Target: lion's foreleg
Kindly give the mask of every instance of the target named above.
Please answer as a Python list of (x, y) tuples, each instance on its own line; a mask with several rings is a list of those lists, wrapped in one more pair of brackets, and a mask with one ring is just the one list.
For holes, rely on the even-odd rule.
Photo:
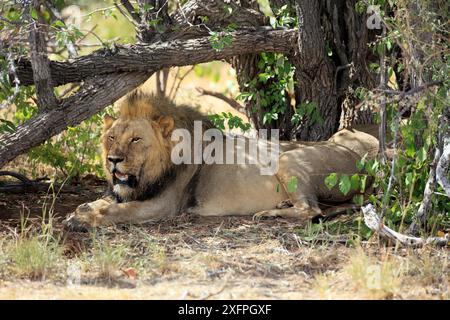
[(93, 202), (80, 205), (66, 220), (66, 224), (73, 229), (86, 229), (90, 227), (95, 227), (115, 224), (118, 223), (138, 223), (153, 219), (157, 219), (165, 216), (172, 215), (173, 212), (169, 212), (167, 206), (163, 201), (134, 201), (123, 203), (112, 202), (104, 199), (101, 199)]

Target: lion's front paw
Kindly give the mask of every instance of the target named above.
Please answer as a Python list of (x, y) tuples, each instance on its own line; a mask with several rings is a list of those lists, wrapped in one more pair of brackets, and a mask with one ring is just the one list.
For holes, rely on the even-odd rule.
[(263, 210), (265, 211), (261, 211), (254, 214), (252, 220), (257, 222), (262, 219), (265, 218), (275, 218), (280, 216), (279, 214), (279, 210)]
[(103, 224), (104, 220), (103, 207), (98, 205), (97, 201), (90, 203), (86, 203), (79, 206), (77, 208), (74, 212), (67, 217), (64, 223), (70, 230), (77, 231), (86, 232), (93, 227), (99, 226)]

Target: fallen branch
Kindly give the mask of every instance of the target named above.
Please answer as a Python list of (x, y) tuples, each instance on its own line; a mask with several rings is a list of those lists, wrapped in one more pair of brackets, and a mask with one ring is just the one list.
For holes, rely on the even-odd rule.
[(16, 178), (21, 182), (15, 182), (5, 183), (0, 181), (0, 193), (10, 193), (21, 194), (26, 193), (47, 192), (51, 188), (61, 190), (61, 192), (78, 193), (81, 187), (74, 186), (70, 186), (62, 184), (50, 183), (41, 182), (40, 179), (35, 180), (31, 180), (25, 176), (19, 173), (10, 171), (0, 171), (0, 176), (10, 176)]
[(429, 237), (425, 239), (417, 237), (408, 236), (397, 232), (384, 225), (372, 204), (368, 204), (362, 207), (362, 211), (364, 215), (364, 219), (365, 223), (372, 231), (377, 232), (381, 236), (393, 240), (397, 241), (404, 245), (417, 247), (420, 246), (432, 244), (438, 246), (446, 246), (450, 245), (448, 234), (444, 237)]

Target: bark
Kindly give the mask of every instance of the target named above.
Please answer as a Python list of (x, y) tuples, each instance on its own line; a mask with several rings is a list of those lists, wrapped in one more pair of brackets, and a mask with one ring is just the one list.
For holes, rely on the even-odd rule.
[[(165, 33), (169, 29), (171, 25), (171, 19), (168, 12), (169, 1), (165, 0), (139, 0), (138, 3), (140, 11), (140, 23), (138, 27), (138, 37), (141, 42), (148, 43), (154, 42), (161, 39), (161, 35)], [(146, 9), (146, 5), (148, 7), (150, 6), (151, 9)]]
[[(189, 65), (227, 58), (232, 56), (261, 51), (289, 53), (293, 50), (292, 44), (297, 32), (293, 30), (249, 30), (247, 31), (238, 31), (231, 33), (232, 43), (221, 51), (217, 51), (212, 48), (209, 37), (185, 40), (176, 40), (165, 42), (159, 42), (147, 45), (139, 44), (128, 46), (115, 46), (112, 50), (102, 49), (88, 55), (64, 62), (51, 61), (50, 68), (54, 86), (75, 82), (79, 82), (89, 77), (114, 73), (156, 70), (168, 67)], [(22, 60), (17, 63), (17, 75), (22, 85), (34, 85), (32, 68), (30, 62), (26, 60)]]
[(337, 130), (340, 113), (337, 97), (335, 92), (334, 73), (333, 66), (327, 56), (326, 47), (323, 34), (321, 28), (319, 3), (316, 1), (299, 1), (295, 1), (299, 27), (298, 46), (298, 51), (294, 61), (296, 69), (296, 78), (298, 82), (298, 88), (296, 94), (296, 104), (303, 103), (312, 102), (316, 104), (317, 111), (323, 120), (318, 122), (313, 122), (309, 119), (309, 123), (301, 127), (297, 134), (297, 138), (301, 140), (323, 140), (328, 138)]
[(47, 55), (47, 46), (44, 32), (43, 31), (43, 20), (40, 11), (40, 0), (33, 0), (32, 7), (38, 15), (37, 21), (30, 17), (30, 33), (29, 37), (30, 49), (30, 56), (33, 78), (33, 84), (35, 85), (38, 104), (40, 111), (54, 108), (59, 104), (53, 91), (53, 85), (49, 62)]

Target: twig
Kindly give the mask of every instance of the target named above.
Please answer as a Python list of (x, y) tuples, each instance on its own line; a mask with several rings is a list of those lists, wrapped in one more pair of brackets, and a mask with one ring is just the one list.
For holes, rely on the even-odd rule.
[[(386, 191), (383, 198), (381, 217), (382, 218), (385, 216), (387, 204), (394, 178), (396, 159), (397, 152), (394, 152), (392, 156), (390, 175), (389, 177), (388, 184)], [(394, 137), (392, 149), (395, 150), (397, 149), (398, 130), (400, 122), (400, 113), (397, 113), (394, 120)]]
[[(67, 27), (56, 7), (50, 2), (52, 1), (45, 1), (45, 5), (47, 8), (51, 16), (54, 21), (59, 21), (63, 23), (63, 25)], [(78, 56), (78, 53), (74, 44), (70, 39), (66, 38), (65, 41), (65, 45), (67, 49), (69, 56), (69, 58), (74, 58)]]
[(181, 84), (187, 75), (193, 70), (194, 70), (195, 66), (194, 64), (193, 66), (191, 66), (189, 70), (180, 78), (175, 90), (173, 93), (172, 99), (174, 99), (176, 94), (177, 93), (179, 89)]
[(228, 97), (221, 93), (217, 92), (210, 91), (199, 87), (196, 87), (196, 89), (200, 94), (201, 95), (207, 95), (212, 96), (219, 99), (223, 100), (236, 110), (242, 112), (244, 111), (244, 109), (238, 102), (233, 99)]
[[(381, 95), (380, 114), (379, 137), (379, 146), (380, 160), (383, 165), (386, 164), (386, 116), (386, 98), (384, 94)], [(386, 67), (385, 50), (384, 50), (380, 57), (380, 88), (386, 89)], [(386, 36), (386, 28), (383, 24), (382, 36), (383, 40)]]
[(168, 95), (168, 97), (171, 97), (174, 89), (175, 89), (176, 81), (177, 78), (178, 80), (178, 76), (180, 72), (180, 67), (177, 67), (177, 69), (176, 73), (174, 77), (174, 82), (173, 80), (172, 85)]
[(404, 245), (418, 247), (431, 244), (438, 246), (447, 246), (450, 244), (448, 234), (444, 237), (429, 237), (425, 239), (416, 237), (408, 236), (397, 232), (384, 225), (381, 220), (372, 204), (368, 204), (362, 207), (362, 211), (364, 215), (364, 220), (366, 225), (373, 231), (377, 232), (381, 236), (393, 240), (397, 241)]
[[(425, 187), (423, 199), (418, 210), (416, 215), (416, 219), (410, 226), (408, 230), (410, 234), (416, 234), (419, 226), (425, 226), (428, 218), (429, 210), (431, 203), (431, 197), (435, 190), (436, 184), (436, 171), (438, 163), (441, 157), (442, 149), (442, 143), (443, 137), (440, 131), (438, 134), (437, 143), (435, 147), (435, 151), (433, 160), (430, 165), (430, 169), (428, 178)], [(442, 128), (445, 121), (443, 116), (440, 116), (439, 122)]]
[(141, 23), (141, 18), (139, 14), (137, 13), (135, 9), (132, 5), (128, 0), (121, 0), (121, 3), (131, 16), (137, 23)]
[[(136, 21), (133, 17), (128, 16), (122, 9), (119, 4), (115, 1), (114, 4), (118, 11), (131, 23), (137, 27), (140, 21)], [(129, 12), (128, 9), (127, 11)]]

